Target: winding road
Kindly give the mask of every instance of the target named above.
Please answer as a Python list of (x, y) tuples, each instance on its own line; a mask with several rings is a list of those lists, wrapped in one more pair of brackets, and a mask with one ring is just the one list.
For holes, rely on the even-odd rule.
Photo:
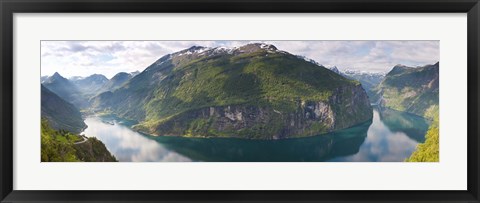
[(86, 137), (82, 136), (83, 140), (81, 141), (79, 141), (74, 143), (75, 145), (84, 143), (89, 139)]

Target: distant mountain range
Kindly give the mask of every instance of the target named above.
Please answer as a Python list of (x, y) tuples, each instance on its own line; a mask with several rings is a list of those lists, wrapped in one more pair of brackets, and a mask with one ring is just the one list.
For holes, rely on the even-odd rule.
[[(376, 87), (382, 82), (385, 77), (385, 74), (379, 73), (373, 73), (357, 71), (349, 70), (342, 72), (335, 66), (329, 68), (330, 70), (347, 78), (352, 79), (359, 81), (362, 85), (362, 86), (366, 91), (370, 99), (374, 98), (376, 93), (372, 90)], [(371, 100), (371, 102), (375, 102), (376, 101)]]
[(87, 100), (84, 98), (83, 94), (77, 86), (73, 83), (56, 72), (51, 76), (47, 78), (45, 78), (42, 84), (52, 92), (54, 93), (66, 101), (75, 105), (79, 109), (88, 107), (89, 106)]
[(71, 77), (68, 79), (62, 76), (57, 72), (50, 76), (41, 76), (41, 83), (50, 90), (68, 102), (72, 103), (79, 108), (88, 108), (90, 104), (87, 102), (90, 98), (95, 96), (100, 93), (108, 91), (113, 91), (125, 84), (131, 78), (139, 73), (139, 71), (129, 73), (121, 72), (117, 74), (109, 80), (108, 78), (103, 75), (99, 74), (94, 74), (87, 77), (75, 76)]
[(98, 91), (95, 92), (100, 93), (109, 91), (113, 91), (119, 88), (125, 84), (129, 80), (133, 77), (133, 75), (128, 73), (123, 72), (119, 72), (121, 73), (118, 73), (113, 77), (105, 83), (102, 86)]
[(103, 75), (99, 74), (94, 74), (84, 78), (82, 77), (74, 77), (69, 79), (76, 87), (79, 91), (81, 91), (83, 95), (87, 96), (95, 96), (101, 89), (109, 80)]

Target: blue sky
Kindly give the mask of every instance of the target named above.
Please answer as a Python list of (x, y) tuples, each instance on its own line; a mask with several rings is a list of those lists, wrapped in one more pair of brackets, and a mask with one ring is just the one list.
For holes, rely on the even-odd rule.
[(418, 66), (436, 63), (439, 59), (439, 41), (41, 41), (41, 75), (51, 75), (57, 71), (65, 77), (80, 76), (87, 76), (95, 73), (104, 75), (110, 78), (118, 72), (125, 72), (142, 71), (159, 58), (166, 54), (186, 49), (194, 45), (209, 47), (223, 46), (228, 47), (236, 47), (255, 42), (260, 42), (272, 44), (278, 48), (295, 55), (300, 55), (310, 58), (327, 67), (336, 66), (341, 70), (355, 70), (369, 72), (388, 72), (395, 64), (402, 64), (410, 66)]

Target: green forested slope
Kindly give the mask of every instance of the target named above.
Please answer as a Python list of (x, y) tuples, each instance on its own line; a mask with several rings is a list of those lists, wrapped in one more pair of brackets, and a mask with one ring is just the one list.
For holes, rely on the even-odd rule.
[(257, 44), (250, 44), (236, 49), (194, 47), (163, 57), (126, 83), (123, 87), (112, 92), (103, 93), (92, 100), (95, 109), (112, 112), (121, 117), (137, 120), (141, 123), (134, 128), (148, 133), (160, 135), (175, 135), (205, 137), (236, 137), (258, 139), (272, 139), (302, 136), (309, 136), (344, 128), (369, 120), (372, 116), (372, 110), (364, 90), (357, 81), (347, 79), (323, 67), (283, 51), (277, 50), (273, 45)]
[(438, 112), (439, 98), (439, 62), (433, 65), (428, 65), (421, 67), (414, 68), (400, 65), (395, 66), (386, 76), (382, 83), (376, 88), (377, 97), (382, 99), (385, 106), (396, 110), (403, 111), (426, 117), (432, 118)]
[(438, 116), (435, 116), (434, 120), (431, 125), (425, 136), (426, 139), (424, 143), (418, 145), (416, 151), (405, 161), (412, 162), (438, 162), (440, 158), (439, 155), (439, 123)]
[(85, 142), (83, 137), (76, 135), (64, 130), (56, 130), (51, 128), (47, 119), (41, 119), (41, 162), (75, 162), (82, 161), (89, 162), (87, 161), (99, 162), (104, 161), (109, 162), (116, 161), (115, 157), (111, 155), (103, 143), (95, 138), (88, 138)]

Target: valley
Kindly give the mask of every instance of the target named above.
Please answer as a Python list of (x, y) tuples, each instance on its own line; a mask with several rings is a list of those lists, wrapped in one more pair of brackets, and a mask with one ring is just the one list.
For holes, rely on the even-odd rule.
[[(328, 68), (310, 59), (281, 50), (271, 44), (259, 43), (250, 43), (236, 47), (211, 47), (195, 46), (162, 56), (142, 71), (134, 72), (118, 72), (110, 78), (97, 73), (85, 77), (75, 76), (67, 78), (56, 72), (50, 76), (42, 76), (42, 117), (48, 126), (50, 135), (57, 140), (63, 135), (86, 136), (85, 144), (76, 145), (77, 138), (61, 142), (69, 149), (74, 148), (72, 157), (63, 160), (92, 161), (294, 161), (355, 161), (360, 162), (417, 160), (410, 157), (419, 143), (438, 144), (433, 150), (438, 150), (439, 74), (439, 63), (417, 67), (397, 65), (386, 73), (339, 70), (336, 66)], [(430, 158), (417, 158), (429, 162)]]

